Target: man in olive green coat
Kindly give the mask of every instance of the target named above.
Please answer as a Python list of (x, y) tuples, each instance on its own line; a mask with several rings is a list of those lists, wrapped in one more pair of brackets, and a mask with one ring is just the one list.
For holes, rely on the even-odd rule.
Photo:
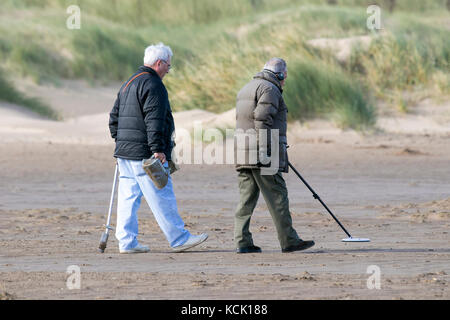
[(251, 217), (261, 191), (268, 207), (276, 228), (282, 252), (289, 252), (303, 250), (313, 246), (315, 241), (305, 241), (300, 239), (292, 225), (292, 219), (289, 210), (288, 194), (285, 182), (282, 176), (282, 172), (288, 172), (287, 141), (286, 137), (287, 125), (287, 109), (282, 96), (283, 88), (287, 74), (286, 62), (279, 58), (272, 58), (265, 65), (263, 70), (254, 76), (254, 78), (241, 89), (237, 96), (236, 112), (237, 166), (240, 195), (240, 201), (235, 214), (235, 229), (234, 234), (237, 253), (254, 253), (261, 252), (261, 248), (254, 245), (251, 233), (249, 229)]

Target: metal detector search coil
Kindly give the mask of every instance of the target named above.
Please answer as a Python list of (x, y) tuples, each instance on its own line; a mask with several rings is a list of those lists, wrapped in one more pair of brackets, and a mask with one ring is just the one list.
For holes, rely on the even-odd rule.
[(344, 242), (370, 242), (370, 239), (366, 238), (358, 238), (348, 237), (350, 238), (345, 238), (340, 241)]

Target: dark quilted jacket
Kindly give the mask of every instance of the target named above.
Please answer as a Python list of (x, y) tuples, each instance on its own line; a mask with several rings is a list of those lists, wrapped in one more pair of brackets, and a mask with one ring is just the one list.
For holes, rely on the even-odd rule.
[(173, 147), (172, 135), (175, 128), (167, 91), (162, 81), (156, 72), (152, 69), (142, 65), (132, 77), (122, 85), (110, 114), (109, 125), (111, 136), (116, 142), (114, 156), (121, 158), (133, 160), (141, 160), (146, 158), (150, 158), (153, 153), (157, 152), (161, 152), (165, 153), (167, 160), (171, 160), (171, 155)]

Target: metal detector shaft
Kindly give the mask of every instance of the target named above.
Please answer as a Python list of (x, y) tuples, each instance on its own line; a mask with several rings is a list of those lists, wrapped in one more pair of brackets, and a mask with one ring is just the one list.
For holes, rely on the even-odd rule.
[(102, 233), (99, 246), (99, 250), (102, 254), (106, 248), (107, 243), (109, 234), (109, 230), (113, 229), (110, 225), (112, 210), (113, 207), (116, 188), (117, 179), (118, 171), (118, 164), (116, 163), (115, 169), (114, 178), (111, 195), (108, 214), (106, 225), (106, 228), (104, 233)]
[(289, 161), (288, 164), (289, 166), (296, 174), (306, 186), (313, 194), (313, 197), (319, 201), (333, 218), (347, 235), (347, 236), (351, 238), (352, 237), (350, 234), (339, 221), (333, 214), (329, 208), (326, 205), (320, 198), (317, 194), (309, 185), (303, 178), (300, 174), (293, 166)]

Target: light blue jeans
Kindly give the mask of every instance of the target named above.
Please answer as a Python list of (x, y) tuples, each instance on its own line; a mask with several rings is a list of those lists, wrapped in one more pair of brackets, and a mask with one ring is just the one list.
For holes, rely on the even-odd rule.
[[(183, 221), (178, 212), (175, 195), (173, 189), (172, 180), (170, 176), (167, 185), (162, 189), (157, 189), (142, 167), (142, 161), (117, 158), (120, 173), (118, 191), (117, 221), (115, 234), (119, 244), (119, 249), (126, 250), (136, 247), (138, 243), (137, 239), (138, 231), (138, 219), (137, 212), (141, 203), (141, 197), (144, 196), (157, 222), (167, 239), (171, 247), (182, 245), (187, 241), (190, 235), (189, 231), (185, 229)], [(164, 167), (168, 166), (166, 161)]]

